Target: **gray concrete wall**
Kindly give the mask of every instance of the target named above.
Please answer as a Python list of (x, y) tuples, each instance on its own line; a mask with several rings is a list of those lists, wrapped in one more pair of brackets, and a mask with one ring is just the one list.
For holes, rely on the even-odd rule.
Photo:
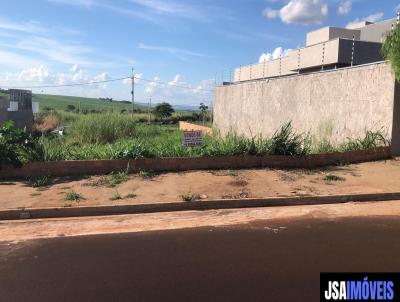
[(34, 119), (32, 110), (20, 110), (18, 111), (11, 111), (7, 112), (7, 119), (13, 121), (16, 128), (25, 128), (28, 130), (26, 131), (31, 131), (33, 125)]
[(392, 25), (392, 24), (396, 24), (396, 19), (390, 19), (384, 21), (368, 25), (360, 29), (361, 30), (361, 34), (360, 39), (364, 41), (366, 41), (379, 42), (379, 43), (383, 42), (386, 35), (391, 31)]
[(309, 132), (316, 141), (326, 139), (334, 143), (342, 143), (349, 137), (356, 138), (364, 135), (366, 130), (375, 130), (383, 128), (390, 138), (393, 126), (393, 113), (395, 93), (395, 78), (389, 66), (383, 63), (366, 66), (342, 69), (328, 72), (292, 76), (281, 78), (242, 83), (217, 88), (214, 110), (214, 126), (220, 130), (223, 135), (231, 131), (248, 136), (262, 135), (269, 137), (284, 123), (291, 121), (297, 132)]

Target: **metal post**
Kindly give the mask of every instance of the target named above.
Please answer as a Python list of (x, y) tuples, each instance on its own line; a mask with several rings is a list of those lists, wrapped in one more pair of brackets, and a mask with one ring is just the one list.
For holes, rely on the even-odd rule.
[(135, 97), (135, 83), (134, 68), (132, 68), (132, 93), (131, 91), (132, 95), (132, 112), (134, 113)]
[(355, 47), (355, 35), (353, 35), (352, 46), (351, 62), (351, 67), (353, 67), (354, 63)]
[(151, 122), (151, 105), (152, 99), (150, 91), (148, 94), (149, 98), (148, 114), (148, 123), (150, 126)]
[(240, 65), (239, 70), (239, 83), (241, 80), (241, 71), (242, 65)]
[(279, 77), (281, 77), (282, 73), (282, 53), (279, 58)]
[(300, 68), (301, 62), (300, 64), (301, 60), (301, 50), (302, 49), (298, 48), (298, 74), (300, 74)]
[(249, 70), (250, 75), (248, 76), (250, 76), (250, 80), (252, 80), (252, 64), (248, 65), (250, 66), (250, 72)]
[(263, 79), (265, 79), (265, 67), (266, 61), (264, 58), (263, 63)]
[(233, 72), (231, 67), (229, 70), (230, 70), (230, 83), (234, 82), (233, 81), (233, 77), (232, 76)]

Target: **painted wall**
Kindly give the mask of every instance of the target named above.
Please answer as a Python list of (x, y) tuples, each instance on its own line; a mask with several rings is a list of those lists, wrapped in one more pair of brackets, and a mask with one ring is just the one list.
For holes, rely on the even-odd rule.
[[(231, 130), (247, 136), (262, 135), (267, 137), (272, 135), (276, 129), (286, 122), (291, 121), (297, 132), (309, 132), (315, 141), (326, 139), (334, 143), (342, 143), (349, 137), (353, 138), (363, 136), (366, 130), (372, 130), (383, 129), (391, 137), (394, 117), (395, 93), (395, 78), (389, 66), (384, 63), (370, 65), (312, 74), (291, 76), (280, 78), (241, 83), (217, 88), (214, 110), (214, 126), (220, 130), (223, 135)], [(395, 140), (400, 135), (395, 133)]]

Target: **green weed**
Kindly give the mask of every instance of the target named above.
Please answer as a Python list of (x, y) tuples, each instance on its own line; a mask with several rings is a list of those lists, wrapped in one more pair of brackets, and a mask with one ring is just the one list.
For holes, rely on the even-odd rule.
[(332, 182), (345, 181), (345, 178), (340, 176), (337, 176), (332, 174), (328, 174), (323, 177), (323, 180), (327, 182)]
[(69, 201), (73, 201), (77, 202), (83, 199), (84, 199), (82, 195), (74, 191), (70, 191), (66, 193), (65, 200)]

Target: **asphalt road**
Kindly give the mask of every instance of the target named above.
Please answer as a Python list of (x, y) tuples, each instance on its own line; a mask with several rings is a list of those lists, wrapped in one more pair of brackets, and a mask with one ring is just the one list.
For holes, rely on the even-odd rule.
[(296, 221), (266, 222), (261, 221), (232, 227), (204, 228), (124, 234), (103, 235), (35, 240), (18, 243), (0, 243), (0, 301), (186, 301), (319, 301), (319, 272), (324, 271), (400, 271), (400, 219), (393, 217), (376, 218), (353, 218), (330, 220), (309, 219)]

